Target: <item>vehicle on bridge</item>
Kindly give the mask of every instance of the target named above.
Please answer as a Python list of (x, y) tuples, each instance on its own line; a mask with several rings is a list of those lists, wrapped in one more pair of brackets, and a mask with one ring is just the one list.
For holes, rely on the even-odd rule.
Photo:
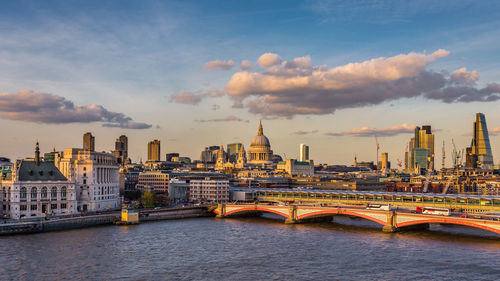
[(368, 203), (366, 207), (366, 209), (377, 210), (383, 210), (388, 211), (392, 210), (391, 206), (390, 204), (376, 203)]
[[(422, 210), (421, 213), (424, 214), (434, 215), (449, 216), (451, 215), (451, 213), (450, 209), (444, 208), (429, 207), (425, 207), (420, 210)], [(418, 211), (419, 207), (418, 209), (417, 207), (417, 213)]]

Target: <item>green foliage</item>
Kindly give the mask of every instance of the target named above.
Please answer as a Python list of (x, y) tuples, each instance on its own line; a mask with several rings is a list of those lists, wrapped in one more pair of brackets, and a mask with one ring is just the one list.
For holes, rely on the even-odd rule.
[(144, 192), (140, 198), (140, 201), (144, 208), (152, 208), (156, 206), (157, 202), (154, 194), (150, 192)]

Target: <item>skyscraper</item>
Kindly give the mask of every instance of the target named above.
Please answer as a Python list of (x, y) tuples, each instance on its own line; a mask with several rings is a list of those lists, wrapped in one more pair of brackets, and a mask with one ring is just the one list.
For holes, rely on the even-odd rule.
[(382, 153), (381, 167), (381, 170), (389, 170), (390, 168), (390, 163), (388, 159), (388, 154), (389, 153), (386, 152)]
[(113, 153), (117, 160), (117, 163), (121, 165), (125, 164), (128, 160), (128, 140), (127, 136), (123, 135), (120, 136), (120, 137), (116, 139), (115, 144), (115, 149)]
[[(473, 138), (471, 144), (470, 154), (468, 149), (467, 157), (471, 158), (466, 160), (466, 162), (468, 167), (474, 168), (478, 167), (479, 168), (488, 169), (493, 168), (494, 163), (490, 144), (488, 131), (486, 123), (485, 116), (483, 113), (476, 113), (476, 120), (473, 126)], [(475, 159), (477, 156), (477, 161), (471, 161), (471, 159)]]
[(242, 143), (233, 143), (227, 145), (227, 153), (229, 162), (233, 163), (237, 163), (236, 162), (238, 158), (238, 154), (242, 146)]
[(153, 140), (148, 143), (148, 161), (160, 161), (160, 141), (158, 140)]
[(83, 148), (84, 150), (95, 151), (95, 137), (89, 132), (88, 132), (83, 135)]
[(421, 128), (417, 126), (415, 129), (414, 137), (410, 141), (409, 145), (408, 162), (409, 169), (413, 170), (417, 169), (424, 170), (434, 170), (434, 134), (432, 134), (431, 125), (426, 125)]
[(309, 146), (305, 144), (300, 144), (300, 152), (299, 161), (306, 162), (304, 161), (309, 161)]

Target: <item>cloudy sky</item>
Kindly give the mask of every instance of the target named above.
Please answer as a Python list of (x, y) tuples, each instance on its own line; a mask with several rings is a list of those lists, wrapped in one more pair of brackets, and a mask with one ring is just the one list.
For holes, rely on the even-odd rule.
[(299, 143), (311, 145), (311, 156), (318, 163), (351, 164), (356, 153), (359, 160), (375, 160), (375, 135), (393, 163), (402, 158), (405, 147), (415, 125), (432, 125), (436, 135), (436, 162), (440, 167), (442, 142), (446, 144), (447, 166), (451, 164), (451, 139), (461, 149), (470, 144), (472, 125), (477, 111), (485, 113), (490, 131), (495, 163), (500, 160), (500, 80), (500, 1), (364, 1), (360, 0), (336, 1), (103, 1), (9, 1), (1, 4), (0, 19), (0, 156), (15, 158), (31, 156), (35, 141), (39, 140), (43, 151), (81, 146), (82, 136), (87, 130), (95, 134), (97, 150), (113, 150), (115, 138), (124, 133), (129, 137), (129, 154), (134, 162), (146, 157), (148, 140), (161, 139), (162, 153), (175, 152), (197, 159), (204, 146), (241, 142), (248, 148), (250, 140), (256, 133), (259, 119), (263, 120), (264, 130), (276, 153), (292, 158), (297, 158)]

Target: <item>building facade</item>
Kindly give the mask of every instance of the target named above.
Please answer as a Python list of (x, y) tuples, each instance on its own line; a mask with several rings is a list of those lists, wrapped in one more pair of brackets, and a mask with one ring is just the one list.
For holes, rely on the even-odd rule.
[(229, 199), (229, 180), (213, 179), (207, 178), (202, 180), (191, 180), (189, 186), (189, 201), (194, 202), (220, 203), (227, 203)]
[(142, 192), (166, 193), (168, 190), (169, 174), (165, 172), (161, 171), (146, 171), (140, 173), (138, 177), (138, 182), (136, 186), (136, 189)]
[(123, 135), (120, 136), (120, 137), (116, 139), (115, 144), (115, 150), (112, 152), (116, 159), (117, 163), (118, 164), (123, 166), (123, 165), (128, 163), (128, 140), (127, 136)]
[(236, 163), (238, 158), (238, 154), (240, 150), (243, 145), (242, 143), (232, 143), (227, 145), (227, 155), (228, 161), (232, 163)]
[(77, 206), (75, 184), (69, 181), (57, 168), (52, 162), (47, 162), (41, 161), (39, 153), (38, 142), (37, 145), (34, 160), (18, 160), (12, 169), (12, 173), (5, 177), (0, 179), (0, 215), (6, 218), (17, 219), (37, 217), (43, 217), (51, 215), (69, 215), (77, 213)]
[(314, 176), (314, 163), (312, 160), (306, 161), (298, 161), (295, 159), (288, 159), (285, 161), (279, 162), (277, 166), (277, 170), (279, 171), (283, 171), (292, 176), (302, 176), (309, 177)]
[(160, 161), (160, 141), (158, 140), (153, 140), (148, 143), (148, 161)]
[(89, 132), (88, 132), (83, 135), (83, 149), (91, 151), (95, 151), (95, 137)]
[(476, 113), (476, 120), (473, 125), (473, 138), (471, 144), (471, 149), (470, 151), (471, 157), (475, 159), (473, 161), (469, 160), (470, 164), (469, 167), (473, 168), (492, 169), (494, 164), (488, 131), (486, 123), (485, 116), (483, 113)]
[(59, 157), (56, 158), (55, 165), (68, 180), (75, 183), (76, 187), (77, 210), (81, 212), (108, 210), (120, 207), (119, 180), (119, 172), (115, 157), (109, 153), (101, 153), (75, 148), (70, 148), (64, 150)]
[(304, 162), (309, 160), (309, 146), (305, 144), (300, 144), (300, 154), (299, 161), (303, 161)]

